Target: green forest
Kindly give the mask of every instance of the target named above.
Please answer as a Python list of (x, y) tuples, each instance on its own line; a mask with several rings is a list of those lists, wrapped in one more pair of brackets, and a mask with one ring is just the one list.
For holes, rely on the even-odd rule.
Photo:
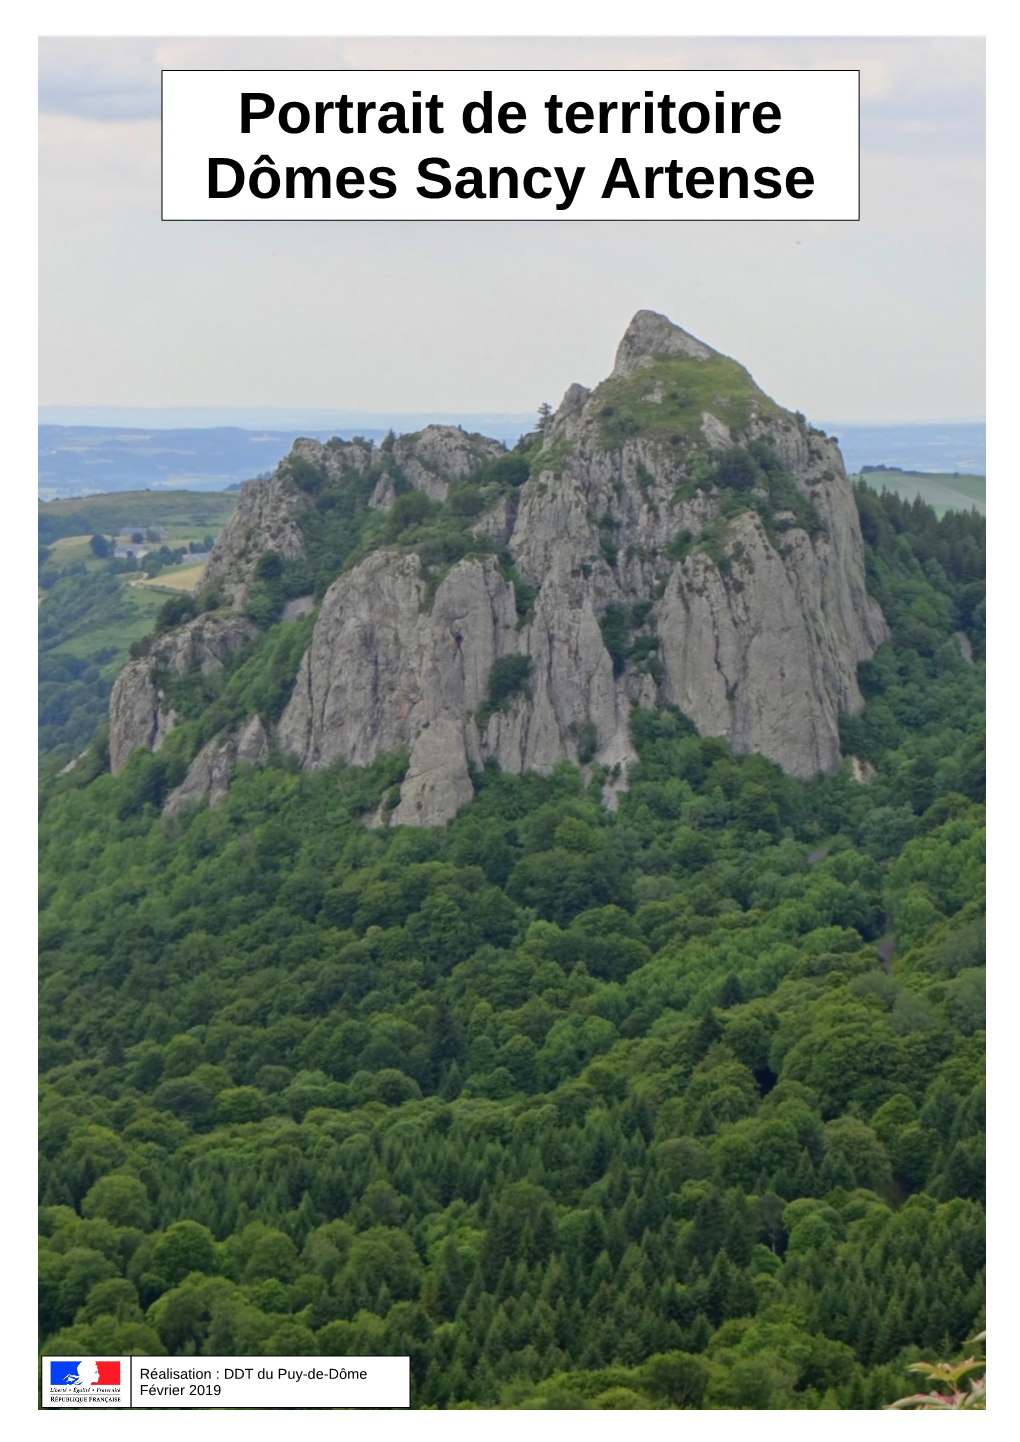
[[(41, 972), (40, 1351), (50, 1354), (410, 1355), (412, 1408), (877, 1409), (916, 1389), (906, 1369), (920, 1358), (953, 1357), (984, 1325), (984, 518), (854, 486), (871, 589), (893, 636), (858, 673), (866, 709), (843, 723), (843, 769), (806, 784), (695, 729), (677, 710), (633, 711), (631, 728), (639, 759), (615, 813), (600, 806), (601, 772), (564, 763), (550, 776), (475, 772), (475, 799), (443, 829), (368, 829), (363, 818), (395, 794), (407, 757), (306, 772), (280, 753), (263, 769), (240, 767), (223, 804), (163, 818), (162, 803), (206, 738), (256, 708), (268, 723), (284, 706), (313, 621), (277, 622), (284, 595), (315, 591), (373, 542), (421, 544), (436, 567), (456, 559), (487, 487), (518, 486), (527, 473), (513, 454), (440, 508), (404, 488), (387, 518), (366, 512), (367, 479), (332, 507), (303, 564), (266, 557), (251, 604), (262, 637), (219, 676), (180, 680), (173, 701), (185, 719), (157, 754), (139, 752), (112, 778), (101, 721), (111, 658), (56, 659), (83, 596), (101, 619), (121, 620), (119, 584), (102, 569), (53, 582), (44, 610), (52, 689), (41, 797)], [(168, 602), (157, 628), (216, 598)], [(611, 617), (622, 664), (633, 618)], [(78, 766), (58, 776), (55, 762), (85, 746)], [(61, 707), (65, 671), (76, 705)]]

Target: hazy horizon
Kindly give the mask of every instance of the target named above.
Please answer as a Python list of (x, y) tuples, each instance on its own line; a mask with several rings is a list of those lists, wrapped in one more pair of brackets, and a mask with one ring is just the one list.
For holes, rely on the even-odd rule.
[[(248, 413), (248, 424), (197, 425), (195, 411), (111, 411), (83, 408), (75, 414), (85, 418), (62, 426), (49, 420), (39, 425), (38, 490), (40, 499), (133, 489), (219, 489), (272, 471), (300, 435), (324, 442), (337, 435), (348, 439), (360, 435), (378, 444), (390, 430), (404, 434), (422, 430), (427, 423), (460, 424), (465, 431), (484, 434), (511, 448), (534, 424), (534, 416), (477, 414), (399, 416), (392, 413), (322, 413), (293, 411), (290, 425), (283, 410)], [(983, 421), (892, 423), (861, 423), (829, 420), (814, 423), (837, 440), (849, 475), (872, 465), (916, 473), (986, 475), (986, 427)], [(236, 412), (215, 413), (218, 421), (244, 421)], [(169, 418), (191, 423), (175, 426), (159, 425)]]
[[(496, 423), (525, 422), (533, 420), (537, 412), (494, 411), (473, 412), (466, 410), (416, 412), (349, 410), (326, 408), (282, 407), (275, 404), (235, 406), (162, 406), (152, 405), (122, 406), (100, 404), (79, 406), (55, 404), (38, 406), (38, 425), (121, 426), (131, 429), (133, 423), (147, 429), (194, 429), (238, 426), (246, 428), (256, 425), (274, 428), (265, 417), (277, 416), (290, 418), (290, 424), (301, 423), (321, 428), (323, 424), (365, 425), (374, 426), (397, 420), (419, 422), (423, 424), (459, 424), (461, 419), (488, 420)], [(806, 417), (810, 422), (822, 428), (839, 425), (893, 427), (987, 425), (986, 414), (976, 415), (953, 414), (928, 417), (901, 417), (878, 418), (872, 416)], [(139, 419), (144, 416), (181, 417), (171, 424)], [(212, 420), (202, 423), (184, 418), (202, 415), (237, 418)], [(293, 419), (300, 416), (315, 417), (300, 423)], [(85, 419), (102, 414), (106, 419)]]

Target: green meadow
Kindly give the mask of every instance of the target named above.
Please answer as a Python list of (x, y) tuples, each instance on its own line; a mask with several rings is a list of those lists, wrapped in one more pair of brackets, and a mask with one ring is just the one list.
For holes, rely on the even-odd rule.
[(947, 474), (887, 470), (862, 472), (859, 478), (876, 491), (887, 490), (904, 500), (911, 502), (918, 496), (940, 516), (951, 510), (977, 510), (980, 515), (985, 515), (986, 476)]

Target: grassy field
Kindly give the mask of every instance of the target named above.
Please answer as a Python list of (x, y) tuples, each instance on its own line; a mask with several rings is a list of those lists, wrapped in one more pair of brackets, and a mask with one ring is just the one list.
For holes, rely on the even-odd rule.
[(52, 543), (50, 547), (51, 554), (50, 561), (53, 566), (63, 569), (82, 561), (89, 570), (103, 566), (104, 561), (96, 557), (90, 545), (90, 535), (80, 535), (63, 537)]
[(205, 563), (194, 565), (183, 564), (163, 571), (153, 580), (140, 581), (135, 584), (138, 588), (172, 593), (193, 592), (197, 589)]
[(145, 587), (124, 585), (121, 592), (132, 609), (132, 620), (120, 621), (105, 627), (94, 627), (71, 638), (54, 648), (55, 652), (65, 652), (71, 655), (87, 657), (107, 648), (116, 648), (117, 656), (103, 670), (115, 674), (127, 659), (128, 649), (133, 641), (145, 635), (151, 630), (156, 615), (166, 597)]
[(941, 516), (950, 510), (968, 510), (972, 508), (985, 515), (986, 480), (984, 476), (897, 471), (863, 472), (861, 477), (869, 487), (877, 491), (885, 489), (911, 501), (918, 495)]
[(139, 491), (106, 494), (80, 499), (43, 502), (39, 504), (40, 542), (51, 546), (55, 537), (71, 538), (94, 534), (115, 535), (123, 528), (144, 530), (157, 526), (166, 529), (170, 545), (195, 540), (200, 541), (208, 534), (216, 535), (230, 517), (239, 497), (237, 492)]
[[(172, 548), (217, 537), (237, 504), (237, 493), (155, 492), (142, 491), (105, 494), (83, 499), (41, 503), (39, 507), (40, 544), (49, 550), (47, 566), (63, 573), (83, 562), (87, 572), (105, 569), (107, 563), (95, 557), (90, 542), (92, 534), (114, 536), (125, 530), (161, 529)], [(99, 605), (95, 612), (95, 624), (87, 625), (52, 649), (83, 658), (116, 647), (115, 668), (124, 662), (130, 643), (149, 632), (156, 614), (168, 596), (196, 590), (204, 567), (185, 558), (183, 565), (169, 567), (150, 581), (142, 572), (129, 572), (120, 578), (121, 618), (117, 623), (98, 620), (110, 608)], [(79, 629), (65, 616), (60, 624), (73, 632)]]

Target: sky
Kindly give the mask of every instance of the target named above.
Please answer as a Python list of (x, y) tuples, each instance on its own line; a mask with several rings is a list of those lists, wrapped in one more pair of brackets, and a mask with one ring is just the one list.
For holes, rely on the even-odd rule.
[[(619, 338), (636, 309), (657, 309), (721, 352), (737, 357), (775, 399), (816, 419), (894, 421), (982, 418), (984, 402), (984, 42), (980, 39), (312, 39), (92, 37), (40, 41), (40, 405), (270, 406), (404, 412), (531, 412), (576, 381), (592, 386), (609, 372)], [(861, 72), (861, 222), (854, 222), (165, 223), (160, 220), (160, 70), (164, 68), (859, 68)]]

